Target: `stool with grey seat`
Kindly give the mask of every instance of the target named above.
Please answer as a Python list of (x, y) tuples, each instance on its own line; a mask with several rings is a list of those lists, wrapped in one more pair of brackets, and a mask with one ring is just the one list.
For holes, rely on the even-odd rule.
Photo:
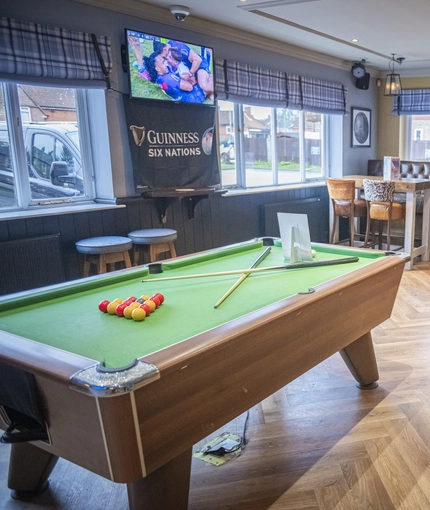
[(150, 262), (154, 262), (158, 260), (158, 256), (162, 253), (170, 252), (170, 257), (176, 257), (176, 251), (174, 242), (177, 238), (177, 231), (172, 229), (162, 228), (155, 228), (153, 229), (143, 229), (133, 231), (127, 234), (133, 245), (132, 257), (134, 266), (139, 264), (140, 255), (142, 251), (147, 251), (149, 246), (149, 256)]
[(132, 267), (129, 251), (132, 247), (132, 242), (128, 237), (116, 236), (102, 236), (100, 237), (88, 238), (75, 243), (77, 251), (84, 255), (83, 276), (85, 277), (89, 275), (91, 264), (97, 265), (97, 274), (105, 273), (109, 270), (115, 270), (115, 262), (124, 262), (126, 268)]

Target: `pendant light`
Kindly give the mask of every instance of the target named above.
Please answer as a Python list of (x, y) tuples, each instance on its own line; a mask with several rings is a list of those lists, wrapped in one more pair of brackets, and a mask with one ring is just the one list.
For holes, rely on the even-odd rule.
[(401, 65), (405, 59), (402, 57), (395, 58), (395, 54), (393, 54), (389, 64), (389, 69), (391, 72), (387, 75), (386, 79), (384, 95), (387, 96), (398, 96), (402, 94), (402, 89), (401, 82), (399, 74), (394, 73), (394, 68), (395, 64)]

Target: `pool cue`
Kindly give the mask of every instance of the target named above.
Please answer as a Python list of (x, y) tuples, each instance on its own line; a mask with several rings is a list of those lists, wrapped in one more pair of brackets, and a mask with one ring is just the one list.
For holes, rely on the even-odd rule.
[[(249, 276), (249, 273), (243, 273), (241, 277), (236, 282), (219, 300), (214, 306), (215, 310), (240, 284)], [(267, 247), (260, 255), (250, 267), (249, 269), (252, 269), (258, 266), (267, 256), (270, 252), (271, 251), (271, 247)]]
[(280, 270), (284, 269), (285, 270), (317, 267), (335, 265), (356, 262), (360, 259), (357, 257), (347, 257), (347, 258), (327, 260), (325, 261), (320, 261), (305, 263), (298, 263), (260, 268), (236, 270), (220, 272), (208, 273), (189, 275), (166, 277), (140, 280), (143, 282), (150, 282), (174, 280), (197, 278), (201, 277), (220, 276), (237, 274), (248, 273), (255, 273), (269, 271)]

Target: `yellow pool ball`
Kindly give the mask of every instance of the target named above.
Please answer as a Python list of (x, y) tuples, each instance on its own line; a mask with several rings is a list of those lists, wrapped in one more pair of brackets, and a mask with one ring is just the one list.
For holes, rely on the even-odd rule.
[(118, 298), (113, 301), (107, 306), (107, 310), (108, 314), (114, 315), (116, 314), (115, 310), (116, 308), (123, 300), (119, 298)]
[(141, 321), (145, 319), (146, 315), (146, 314), (145, 310), (139, 307), (137, 308), (135, 308), (132, 312), (132, 319), (136, 321)]
[(156, 308), (156, 303), (153, 301), (149, 299), (145, 301), (145, 304), (149, 306), (151, 310), (152, 313)]
[(134, 302), (124, 309), (124, 317), (128, 318), (126, 319), (131, 319), (132, 317), (132, 312), (141, 305), (137, 302)]
[(150, 299), (151, 296), (147, 295), (143, 295), (138, 299), (141, 299), (145, 301), (149, 299)]

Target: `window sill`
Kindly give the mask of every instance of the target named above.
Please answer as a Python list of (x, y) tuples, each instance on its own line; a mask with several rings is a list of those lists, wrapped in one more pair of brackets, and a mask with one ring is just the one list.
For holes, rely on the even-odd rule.
[(46, 206), (42, 208), (40, 207), (32, 209), (11, 211), (5, 212), (0, 212), (0, 221), (19, 219), (23, 219), (35, 217), (40, 217), (53, 215), (70, 214), (85, 212), (90, 212), (98, 210), (105, 210), (125, 207), (125, 205), (109, 204), (104, 204), (86, 203), (86, 204), (67, 206)]
[(235, 196), (240, 195), (255, 194), (268, 193), (298, 189), (320, 187), (325, 187), (326, 185), (325, 179), (321, 181), (315, 181), (303, 183), (297, 183), (285, 185), (277, 186), (264, 187), (254, 188), (250, 188), (224, 189), (223, 197)]

